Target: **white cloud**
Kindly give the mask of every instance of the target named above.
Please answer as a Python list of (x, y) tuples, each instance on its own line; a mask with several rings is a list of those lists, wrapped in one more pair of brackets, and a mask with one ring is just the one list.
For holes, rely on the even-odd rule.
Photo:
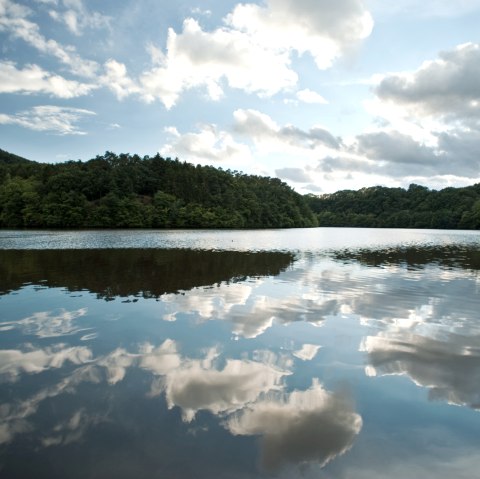
[(22, 40), (39, 51), (43, 53), (51, 55), (70, 68), (72, 73), (89, 78), (94, 78), (99, 66), (96, 62), (81, 58), (71, 46), (65, 47), (61, 45), (56, 41), (52, 39), (46, 39), (40, 32), (39, 25), (27, 19), (31, 14), (31, 10), (13, 3), (9, 0), (0, 0), (0, 30), (8, 33), (15, 38)]
[[(232, 88), (264, 96), (271, 96), (283, 90), (293, 89), (297, 82), (297, 75), (290, 65), (293, 52), (301, 53), (310, 52), (319, 68), (326, 68), (347, 49), (370, 34), (373, 23), (371, 17), (358, 0), (340, 0), (334, 3), (330, 0), (300, 0), (270, 0), (265, 7), (254, 4), (239, 4), (224, 20), (225, 26), (211, 31), (204, 31), (198, 22), (191, 18), (186, 19), (180, 34), (169, 28), (166, 51), (159, 59), (161, 63), (143, 74), (140, 80), (146, 101), (160, 99), (168, 109), (174, 105), (183, 91), (194, 88), (205, 88), (210, 98), (216, 100), (222, 96), (225, 82)], [(300, 92), (301, 101), (324, 102), (321, 96), (308, 90)]]
[(412, 73), (398, 73), (386, 75), (377, 86), (374, 91), (380, 100), (402, 107), (413, 116), (419, 115), (426, 116), (439, 116), (446, 120), (456, 120), (465, 121), (471, 118), (480, 119), (480, 44), (468, 43), (459, 46), (453, 50), (441, 52), (437, 60), (427, 61), (416, 71)]
[(44, 105), (46, 106), (38, 106), (31, 109), (20, 112), (14, 115), (0, 114), (0, 124), (13, 124), (37, 131), (49, 131), (61, 135), (82, 135), (87, 134), (75, 125), (86, 116), (95, 115), (95, 113), (91, 111), (83, 109)]
[(479, 181), (480, 158), (477, 153), (480, 147), (480, 44), (468, 43), (449, 51), (442, 51), (437, 59), (424, 62), (418, 69), (412, 72), (399, 72), (376, 77), (375, 98), (364, 103), (367, 112), (375, 117), (377, 125), (354, 138), (340, 154), (327, 154), (319, 163), (317, 171), (332, 175), (341, 171), (350, 173), (354, 172), (384, 178), (383, 183), (397, 179), (404, 186), (412, 181), (433, 184), (433, 177), (435, 185), (460, 185)]
[(105, 73), (99, 78), (100, 83), (112, 90), (120, 100), (132, 94), (140, 92), (140, 89), (133, 79), (130, 78), (127, 72), (126, 66), (124, 64), (110, 58), (104, 65)]
[(286, 125), (282, 127), (276, 124), (271, 117), (256, 110), (250, 109), (239, 109), (234, 112), (234, 130), (238, 133), (247, 136), (254, 141), (257, 147), (269, 151), (285, 151), (285, 149), (315, 150), (315, 155), (319, 156), (319, 151), (326, 151), (339, 148), (341, 143), (340, 139), (335, 137), (328, 131), (320, 126), (314, 126), (308, 130), (302, 130), (292, 125)]
[(89, 94), (92, 91), (98, 87), (92, 84), (81, 83), (73, 80), (68, 80), (63, 77), (49, 73), (37, 65), (28, 65), (19, 70), (13, 62), (0, 62), (0, 93), (20, 93), (24, 94), (41, 93), (46, 94), (60, 98), (64, 98), (68, 99)]
[(239, 4), (227, 18), (227, 24), (254, 37), (259, 44), (267, 46), (273, 50), (295, 51), (302, 54), (307, 52), (311, 54), (319, 68), (328, 68), (336, 58), (342, 54), (344, 50), (350, 48), (359, 41), (369, 36), (373, 27), (373, 19), (359, 0), (275, 0), (267, 0), (266, 5), (262, 6), (255, 4)]
[(296, 94), (296, 98), (301, 102), (309, 104), (328, 104), (328, 101), (322, 96), (318, 93), (309, 89), (305, 89), (298, 91)]
[(282, 465), (290, 463), (297, 464), (316, 462), (323, 465), (349, 450), (362, 427), (362, 418), (353, 409), (348, 400), (340, 394), (329, 393), (315, 380), (312, 387), (305, 391), (294, 391), (281, 399), (264, 399), (253, 404), (227, 422), (228, 429), (235, 435), (262, 435), (262, 463), (265, 468), (272, 471), (278, 470)]
[(178, 156), (187, 161), (198, 162), (219, 162), (226, 163), (230, 161), (234, 163), (245, 165), (252, 157), (249, 147), (246, 145), (235, 141), (231, 134), (225, 131), (220, 130), (214, 125), (201, 125), (197, 133), (190, 133), (180, 134), (175, 127), (168, 127), (166, 130), (171, 137), (171, 142), (162, 148), (162, 154), (169, 156)]
[(255, 42), (253, 38), (241, 32), (225, 28), (221, 28), (211, 32), (204, 32), (195, 19), (186, 19), (183, 25), (183, 30), (179, 35), (169, 28), (166, 54), (162, 65), (144, 73), (141, 78), (145, 99), (149, 101), (159, 99), (170, 109), (184, 90), (201, 87), (206, 89), (210, 99), (218, 100), (223, 94), (222, 82), (226, 81), (230, 87), (264, 95), (272, 95), (283, 89), (294, 86), (298, 77), (289, 67), (290, 62), (287, 53), (272, 51)]
[[(85, 29), (94, 29), (109, 28), (111, 23), (111, 18), (95, 11), (89, 11), (81, 0), (63, 0), (63, 11), (51, 10), (49, 13), (54, 20), (64, 23), (71, 32), (76, 35), (81, 35)], [(58, 5), (58, 2), (47, 2), (52, 4)]]

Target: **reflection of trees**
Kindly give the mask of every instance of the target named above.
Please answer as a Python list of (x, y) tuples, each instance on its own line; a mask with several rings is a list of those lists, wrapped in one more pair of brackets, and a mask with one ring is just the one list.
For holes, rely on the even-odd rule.
[(119, 296), (140, 295), (146, 297), (157, 297), (165, 293), (191, 289), (196, 286), (212, 285), (224, 281), (236, 280), (250, 276), (276, 275), (289, 266), (293, 260), (292, 254), (280, 252), (252, 252), (205, 251), (182, 249), (89, 249), (87, 250), (0, 250), (0, 294), (15, 290), (28, 283), (41, 284), (51, 287), (65, 287), (72, 291), (86, 289), (107, 300)]
[(480, 270), (480, 249), (472, 245), (449, 245), (439, 246), (412, 246), (401, 248), (378, 249), (342, 250), (331, 254), (335, 259), (341, 261), (357, 261), (368, 266), (397, 265), (403, 265), (413, 268), (420, 268), (431, 264), (449, 268), (458, 268), (474, 270)]

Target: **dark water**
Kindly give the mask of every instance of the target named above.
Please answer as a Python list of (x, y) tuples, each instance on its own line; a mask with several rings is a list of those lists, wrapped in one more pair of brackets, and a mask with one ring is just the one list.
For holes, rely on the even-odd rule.
[(480, 233), (471, 232), (340, 229), (199, 232), (26, 232), (0, 231), (0, 478), (296, 478), (399, 479), (416, 477), (441, 479), (477, 477), (480, 466)]

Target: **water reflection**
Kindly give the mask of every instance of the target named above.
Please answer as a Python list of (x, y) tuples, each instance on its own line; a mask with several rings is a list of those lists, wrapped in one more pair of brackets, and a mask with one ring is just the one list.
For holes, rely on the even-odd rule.
[(267, 470), (276, 471), (283, 465), (290, 463), (299, 464), (310, 462), (316, 462), (323, 466), (337, 456), (349, 450), (362, 427), (362, 419), (353, 409), (351, 402), (345, 394), (327, 392), (315, 379), (311, 388), (305, 391), (295, 391), (280, 397), (271, 397), (257, 402), (231, 418), (227, 424), (230, 431), (237, 435), (258, 435), (262, 437), (262, 464)]
[(422, 336), (408, 329), (395, 328), (386, 332), (380, 333), (376, 336), (369, 336), (363, 341), (362, 349), (368, 353), (369, 365), (366, 370), (368, 375), (407, 375), (418, 385), (428, 388), (430, 400), (442, 400), (452, 404), (467, 406), (480, 410), (480, 336), (465, 336), (453, 333), (444, 332), (439, 338)]
[(179, 406), (182, 410), (184, 420), (191, 421), (198, 410), (207, 410), (217, 415), (229, 413), (243, 408), (247, 405), (254, 402), (261, 394), (280, 389), (282, 377), (291, 373), (279, 370), (273, 366), (249, 360), (241, 360), (227, 359), (222, 370), (209, 367), (201, 361), (182, 361), (182, 367), (176, 369), (166, 376), (165, 383), (165, 392), (169, 408)]
[(78, 319), (84, 317), (87, 313), (87, 308), (81, 308), (77, 310), (69, 311), (63, 309), (56, 311), (46, 311), (36, 312), (30, 316), (16, 321), (4, 321), (0, 323), (0, 331), (7, 331), (15, 329), (19, 329), (24, 335), (34, 335), (41, 338), (47, 338), (70, 335), (87, 330), (76, 323)]
[(154, 249), (18, 250), (0, 250), (0, 294), (16, 290), (26, 284), (40, 284), (50, 287), (64, 287), (71, 291), (88, 290), (107, 300), (119, 296), (123, 297), (137, 295), (148, 298), (190, 289), (197, 286), (213, 285), (223, 281), (240, 280), (250, 276), (261, 276), (276, 275), (287, 268), (293, 261), (293, 255), (289, 253), (269, 252), (204, 251), (183, 249), (160, 250)]
[[(442, 477), (471, 475), (471, 465), (460, 461), (478, 440), (480, 397), (480, 346), (478, 253), (474, 246), (432, 245), (388, 249), (311, 252), (283, 253), (260, 253), (174, 250), (0, 251), (0, 308), (0, 467), (5, 477), (91, 477), (225, 477), (240, 479), (276, 476), (293, 478), (306, 477), (401, 477), (402, 458), (411, 458), (406, 474)], [(452, 465), (450, 469), (437, 466), (440, 458)]]
[(58, 369), (63, 367), (66, 361), (76, 364), (82, 364), (88, 362), (91, 357), (91, 351), (85, 347), (69, 347), (64, 344), (58, 344), (54, 346), (41, 349), (34, 349), (32, 345), (26, 351), (16, 350), (0, 350), (0, 383), (4, 381), (17, 381), (22, 373), (37, 374), (52, 368)]
[[(42, 403), (66, 394), (77, 394), (82, 383), (97, 385), (97, 389), (89, 389), (94, 396), (103, 395), (103, 382), (113, 387), (124, 381), (129, 370), (141, 370), (151, 373), (149, 390), (143, 396), (152, 400), (164, 394), (168, 409), (180, 408), (183, 421), (191, 423), (199, 411), (206, 411), (220, 418), (224, 428), (235, 436), (261, 436), (262, 467), (274, 472), (285, 464), (317, 463), (322, 466), (351, 447), (362, 426), (362, 421), (345, 393), (330, 393), (315, 379), (310, 389), (286, 392), (284, 379), (294, 372), (285, 368), (293, 363), (268, 352), (255, 351), (255, 359), (236, 359), (221, 357), (216, 347), (206, 351), (200, 360), (183, 356), (179, 353), (179, 346), (174, 340), (168, 339), (158, 346), (148, 343), (141, 345), (135, 353), (119, 347), (104, 356), (92, 357), (92, 352), (87, 347), (73, 348), (56, 347), (24, 353), (3, 351), (0, 361), (6, 365), (0, 372), (11, 379), (20, 372), (37, 373), (62, 367), (67, 360), (77, 366), (67, 377), (52, 385), (44, 388), (27, 399), (2, 404), (0, 411), (2, 425), (0, 429), (0, 445), (13, 441), (15, 436), (27, 433), (37, 440), (36, 448), (63, 446), (80, 441), (100, 424), (110, 422), (118, 401), (122, 401), (121, 397), (109, 395), (111, 402), (107, 410), (91, 412), (84, 405), (60, 418), (56, 415), (54, 420), (43, 420), (42, 431), (35, 431), (35, 420)], [(317, 349), (310, 344), (300, 350), (309, 357)]]
[(298, 358), (304, 361), (311, 361), (316, 355), (321, 346), (317, 345), (309, 344), (305, 344), (297, 351), (293, 352), (293, 355)]
[(436, 265), (441, 267), (477, 270), (480, 270), (480, 251), (476, 243), (472, 244), (417, 245), (400, 246), (389, 248), (384, 248), (372, 249), (364, 248), (358, 249), (357, 248), (340, 250), (332, 253), (335, 258), (342, 261), (357, 261), (369, 266), (376, 267), (390, 265), (399, 266), (403, 265), (410, 269), (421, 268), (430, 265)]
[[(217, 287), (208, 290), (196, 288), (179, 297), (174, 295), (163, 296), (161, 300), (166, 306), (168, 312), (162, 318), (171, 321), (184, 314), (194, 314), (201, 320), (219, 320), (228, 321), (231, 326), (232, 332), (236, 337), (254, 339), (261, 335), (275, 323), (286, 325), (296, 322), (304, 321), (317, 326), (321, 326), (327, 316), (335, 314), (339, 311), (339, 303), (329, 294), (318, 293), (317, 279), (306, 269), (306, 275), (296, 284), (291, 283), (287, 276), (285, 282), (278, 284), (273, 288), (260, 279), (250, 281), (246, 284), (222, 284)], [(296, 268), (301, 267), (301, 261)]]

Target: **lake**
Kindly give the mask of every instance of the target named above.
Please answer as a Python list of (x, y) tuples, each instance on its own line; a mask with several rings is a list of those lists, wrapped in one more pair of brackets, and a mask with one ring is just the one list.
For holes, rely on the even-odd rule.
[(318, 228), (312, 229), (233, 231), (0, 231), (0, 476), (7, 478), (242, 478), (399, 479), (418, 477), (425, 479), (474, 478), (480, 467), (480, 232), (376, 229)]

